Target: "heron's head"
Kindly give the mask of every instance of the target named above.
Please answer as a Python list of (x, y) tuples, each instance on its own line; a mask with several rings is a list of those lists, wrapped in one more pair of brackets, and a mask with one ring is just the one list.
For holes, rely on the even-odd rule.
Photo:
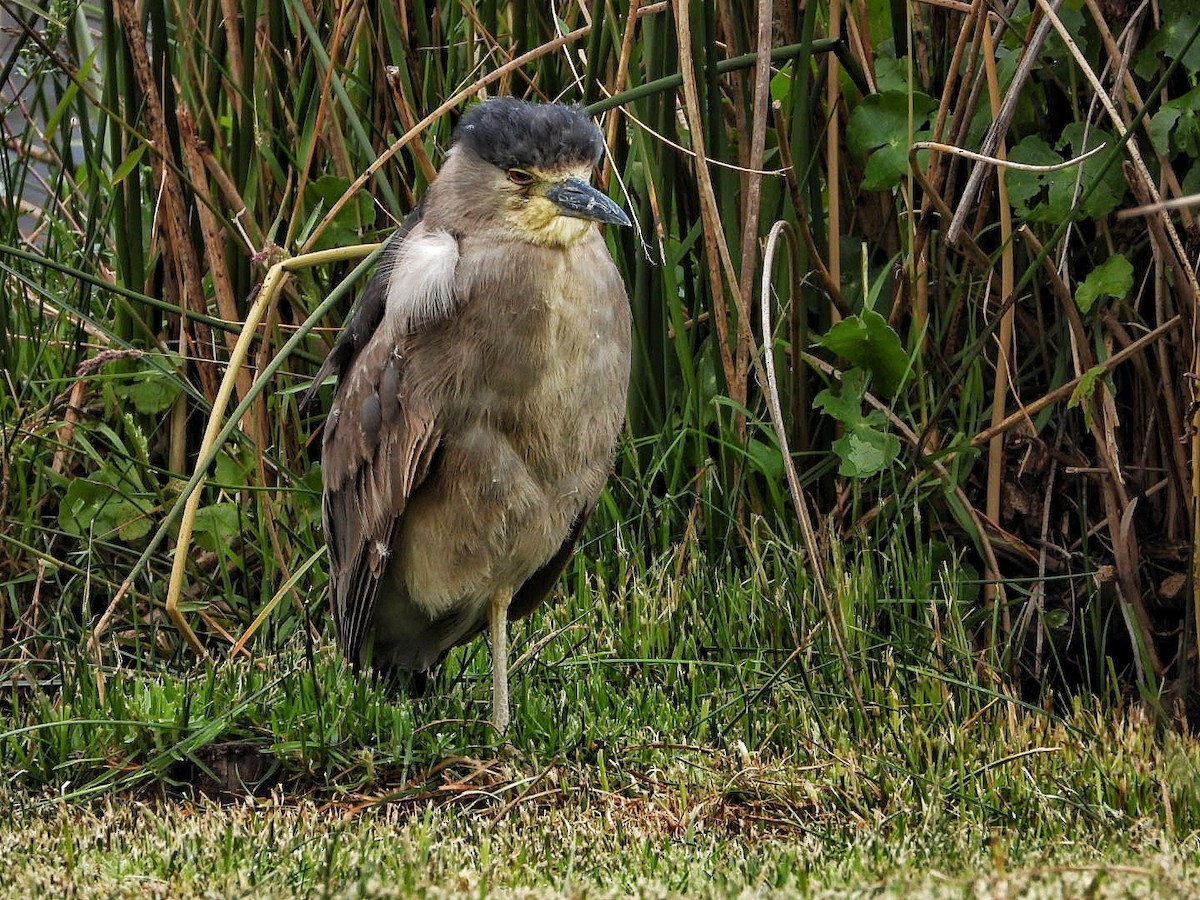
[(509, 98), (495, 98), (477, 105), (462, 118), (455, 132), (454, 143), (432, 196), (433, 207), (449, 206), (440, 212), (464, 218), (467, 228), (485, 226), (516, 239), (540, 245), (567, 246), (589, 233), (593, 222), (628, 225), (629, 219), (617, 204), (587, 182), (603, 151), (602, 135), (596, 125), (579, 110), (558, 104), (536, 104)]

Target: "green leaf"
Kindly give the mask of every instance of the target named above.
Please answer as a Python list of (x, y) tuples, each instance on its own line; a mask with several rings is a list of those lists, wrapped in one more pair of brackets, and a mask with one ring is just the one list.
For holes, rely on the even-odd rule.
[(134, 541), (146, 536), (153, 525), (146, 509), (126, 498), (122, 498), (112, 506), (110, 512), (119, 539), (123, 541)]
[[(862, 155), (884, 145), (906, 142), (909, 134), (909, 96), (900, 90), (868, 95), (851, 114), (847, 131), (847, 142), (851, 151)], [(936, 108), (936, 103), (927, 95), (916, 93), (913, 97), (913, 121), (914, 129), (927, 120), (929, 113)]]
[(784, 467), (782, 457), (778, 447), (753, 438), (747, 442), (746, 449), (747, 455), (750, 459), (754, 468), (773, 482), (781, 482), (784, 476)]
[(222, 545), (227, 546), (239, 531), (239, 513), (237, 504), (230, 502), (222, 502), (202, 507), (197, 510), (193, 528), (197, 544), (207, 550), (215, 552)]
[(1167, 103), (1150, 119), (1149, 131), (1152, 143), (1157, 152), (1165, 156), (1171, 156), (1177, 153), (1184, 153), (1191, 157), (1200, 156), (1200, 120), (1196, 115), (1200, 108), (1200, 86)]
[(1184, 176), (1181, 183), (1182, 193), (1185, 197), (1193, 194), (1200, 193), (1200, 165), (1192, 165)]
[(1076, 408), (1086, 399), (1090, 399), (1094, 392), (1097, 385), (1106, 373), (1102, 366), (1096, 365), (1083, 374), (1068, 400), (1068, 408)]
[(862, 186), (869, 190), (884, 190), (896, 186), (907, 172), (908, 151), (914, 141), (926, 138), (929, 117), (937, 107), (937, 102), (927, 95), (917, 92), (888, 91), (869, 95), (851, 113), (847, 128), (847, 143), (851, 151), (861, 157), (867, 157)]
[(1176, 151), (1184, 154), (1193, 159), (1200, 156), (1200, 121), (1195, 112), (1186, 112), (1182, 117), (1177, 125), (1172, 143)]
[(1167, 104), (1150, 118), (1149, 133), (1153, 147), (1159, 153), (1165, 156), (1170, 155), (1170, 135), (1182, 113), (1179, 108), (1173, 107)]
[[(326, 249), (358, 243), (361, 231), (375, 223), (375, 208), (371, 193), (361, 190), (337, 214), (315, 243), (313, 249)], [(323, 218), (325, 214), (349, 189), (351, 183), (349, 179), (331, 175), (325, 175), (309, 184), (305, 192), (305, 198), (312, 210), (307, 231)]]
[(145, 371), (132, 381), (124, 384), (116, 384), (112, 387), (117, 395), (131, 401), (137, 412), (151, 415), (161, 413), (170, 408), (179, 394), (181, 387), (177, 381), (157, 371)]
[(910, 370), (908, 357), (897, 334), (881, 315), (871, 310), (865, 310), (862, 314), (844, 319), (833, 326), (817, 343), (869, 372), (882, 398), (891, 398), (899, 391)]
[(770, 92), (772, 100), (786, 105), (790, 96), (793, 78), (792, 71), (792, 65), (790, 62), (771, 78), (770, 85)]
[(878, 149), (870, 155), (864, 168), (862, 183), (862, 189), (876, 191), (887, 190), (898, 185), (907, 173), (908, 167), (908, 154), (906, 146), (888, 144)]
[(1062, 608), (1052, 608), (1045, 611), (1043, 618), (1044, 626), (1048, 629), (1059, 629), (1068, 625), (1069, 617), (1067, 610)]
[[(835, 393), (827, 388), (818, 393), (813, 402), (814, 407), (821, 410), (844, 424), (854, 425), (862, 420), (861, 406), (862, 402), (862, 396), (854, 396), (850, 388), (843, 386), (841, 394)], [(852, 370), (846, 373), (847, 380), (851, 374), (862, 370)]]
[(156, 415), (164, 412), (172, 406), (182, 389), (181, 381), (176, 374), (182, 364), (178, 354), (158, 351), (148, 354), (138, 361), (138, 368), (124, 376), (122, 381), (113, 384), (113, 391), (116, 396), (131, 401), (135, 410), (139, 413), (147, 415)]
[(59, 525), (66, 532), (81, 538), (91, 534), (98, 538), (111, 540), (115, 537), (125, 541), (136, 540), (145, 536), (150, 529), (149, 505), (126, 496), (103, 479), (119, 477), (111, 471), (102, 470), (95, 479), (77, 478), (71, 482), (59, 506)]
[(898, 455), (900, 447), (899, 439), (895, 435), (880, 432), (864, 424), (847, 431), (844, 435), (833, 443), (833, 448), (840, 460), (839, 473), (847, 477), (864, 478), (888, 468)]
[[(1045, 197), (1044, 191), (1047, 186), (1047, 175), (1051, 174), (1012, 169), (1006, 169), (1004, 177), (1006, 189), (1010, 204), (1027, 219)], [(1035, 135), (1024, 138), (1008, 152), (1008, 160), (1028, 165), (1054, 165), (1062, 162), (1062, 158), (1041, 138)]]
[[(1102, 217), (1118, 207), (1124, 198), (1127, 188), (1120, 166), (1113, 164), (1101, 178), (1101, 171), (1116, 150), (1117, 140), (1105, 130), (1095, 127), (1087, 128), (1081, 123), (1071, 123), (1064, 128), (1058, 143), (1059, 149), (1066, 149), (1072, 159), (1104, 143), (1106, 149), (1075, 167), (1044, 172), (1029, 172), (1011, 169), (1006, 170), (1005, 181), (1010, 203), (1022, 218), (1028, 221), (1058, 224), (1075, 219)], [(1056, 151), (1038, 137), (1028, 137), (1015, 146), (1008, 156), (1011, 161), (1034, 165), (1055, 165), (1069, 158)]]
[(114, 186), (119, 183), (129, 175), (139, 163), (146, 149), (147, 144), (139, 144), (129, 153), (113, 173), (111, 182)]
[(843, 424), (844, 434), (831, 445), (840, 460), (839, 473), (845, 476), (859, 478), (867, 477), (888, 468), (898, 456), (900, 447), (899, 438), (880, 429), (886, 428), (886, 417), (877, 409), (864, 416), (862, 406), (869, 375), (861, 369), (855, 368), (844, 373), (840, 393), (836, 394), (829, 389), (822, 390), (813, 401), (814, 405)]
[[(1065, 215), (1078, 219), (1101, 218), (1120, 206), (1128, 189), (1121, 166), (1117, 164), (1110, 165), (1102, 177), (1101, 171), (1114, 154), (1118, 154), (1116, 137), (1105, 130), (1079, 122), (1072, 122), (1063, 129), (1058, 149), (1068, 149), (1071, 157), (1077, 157), (1102, 145), (1106, 148), (1095, 156), (1068, 170), (1049, 174), (1055, 175), (1050, 184), (1050, 206), (1065, 210)], [(1076, 189), (1077, 174), (1079, 183)]]
[(1130, 291), (1133, 285), (1134, 275), (1132, 263), (1122, 254), (1115, 254), (1092, 270), (1086, 278), (1076, 289), (1075, 302), (1080, 311), (1085, 314), (1089, 312), (1096, 300), (1103, 296), (1122, 298)]
[(214, 480), (217, 484), (229, 486), (235, 488), (248, 483), (248, 479), (254, 468), (255, 463), (251, 454), (244, 452), (240, 446), (230, 444), (220, 450), (216, 458), (214, 468)]
[(79, 537), (86, 535), (89, 530), (98, 508), (106, 497), (112, 493), (111, 486), (94, 482), (83, 478), (76, 478), (71, 481), (59, 503), (58, 520), (60, 529), (69, 534)]
[(906, 92), (912, 81), (912, 76), (909, 71), (908, 56), (898, 59), (893, 57), (880, 55), (875, 59), (875, 74), (877, 87), (880, 92)]
[(863, 420), (862, 407), (869, 376), (864, 370), (853, 368), (843, 374), (840, 393), (835, 393), (829, 388), (824, 389), (814, 398), (813, 405), (850, 428)]
[(1160, 55), (1171, 62), (1182, 55), (1182, 66), (1188, 73), (1195, 74), (1200, 71), (1200, 38), (1191, 41), (1190, 48), (1187, 44), (1200, 24), (1200, 8), (1196, 7), (1194, 0), (1161, 0), (1159, 8), (1161, 19), (1161, 27), (1149, 29), (1149, 36), (1135, 59), (1133, 70), (1140, 77), (1147, 80), (1151, 79), (1158, 69)]

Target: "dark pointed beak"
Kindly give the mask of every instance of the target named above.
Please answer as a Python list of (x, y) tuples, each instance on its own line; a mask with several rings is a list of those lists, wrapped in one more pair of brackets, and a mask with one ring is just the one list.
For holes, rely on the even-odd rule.
[(592, 220), (603, 223), (627, 226), (631, 224), (629, 219), (622, 209), (611, 199), (594, 187), (580, 179), (571, 177), (547, 190), (545, 196), (559, 207), (563, 215)]

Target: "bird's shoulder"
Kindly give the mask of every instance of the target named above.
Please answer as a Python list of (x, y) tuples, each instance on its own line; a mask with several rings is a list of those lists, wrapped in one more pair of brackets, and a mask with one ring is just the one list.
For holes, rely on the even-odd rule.
[(421, 223), (409, 233), (388, 258), (382, 261), (374, 277), (383, 298), (383, 310), (379, 324), (388, 338), (394, 339), (418, 331), (451, 315), (457, 307), (456, 276), (460, 259), (459, 237), (449, 231)]
[(423, 197), (384, 244), (375, 272), (358, 298), (329, 352), (300, 402), (301, 409), (306, 409), (315, 398), (321, 386), (331, 376), (338, 376), (339, 380), (376, 331), (384, 316), (387, 282), (379, 277), (381, 271), (391, 271), (395, 260), (410, 234), (423, 223), (426, 203)]

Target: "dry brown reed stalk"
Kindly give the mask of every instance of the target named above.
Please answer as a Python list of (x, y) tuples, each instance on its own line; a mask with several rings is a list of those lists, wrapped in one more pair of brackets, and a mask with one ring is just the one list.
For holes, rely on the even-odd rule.
[[(992, 423), (1003, 421), (1010, 387), (1010, 359), (1014, 351), (1013, 328), (1013, 304), (1007, 304), (1000, 316), (997, 338), (992, 399)], [(1003, 167), (996, 170), (1001, 246), (1001, 267), (999, 295), (1003, 298), (1013, 297), (1015, 282), (1011, 214), (1005, 182)], [(1003, 439), (999, 435), (989, 443), (985, 509), (987, 517), (993, 522), (1001, 522), (1001, 490), (1005, 464)], [(984, 48), (983, 57), (993, 121), (999, 121), (1006, 103), (1001, 98), (990, 30), (984, 29), (982, 33)], [(999, 606), (1001, 623), (1006, 637), (1011, 634), (1011, 623), (1002, 583), (996, 582), (985, 585), (985, 601)], [(995, 143), (995, 152), (1001, 163), (1006, 157), (1004, 134), (998, 133)]]
[[(703, 112), (700, 108), (694, 68), (686, 63), (682, 68), (684, 109), (689, 125), (704, 233), (705, 258), (712, 295), (715, 331), (723, 373), (731, 398), (743, 405), (746, 394), (746, 372), (738, 369), (727, 331), (728, 313), (725, 297), (726, 279), (731, 293), (735, 298), (741, 294), (722, 226), (714, 188), (708, 166), (703, 131)], [(692, 60), (693, 51), (690, 19), (686, 0), (675, 0), (676, 33), (682, 60)]]
[[(194, 206), (199, 219), (207, 271), (212, 281), (213, 291), (220, 314), (231, 326), (240, 321), (233, 286), (225, 256), (225, 234), (212, 209), (206, 202), (197, 202)], [(199, 140), (191, 113), (183, 106), (179, 106), (176, 113), (184, 167), (195, 191), (204, 199), (209, 195), (207, 172), (198, 148)], [(250, 382), (249, 373), (239, 372), (237, 387), (239, 396), (247, 396)], [(225, 331), (224, 336), (227, 354), (233, 351), (237, 339), (231, 331)], [(261, 445), (265, 445), (265, 433), (256, 435)], [(266, 418), (262, 416), (259, 421), (265, 424)]]
[[(833, 283), (841, 284), (841, 259), (840, 238), (842, 233), (841, 216), (841, 169), (842, 147), (841, 115), (842, 103), (838, 61), (832, 54), (826, 57), (827, 70), (826, 75), (825, 168), (827, 230), (826, 241), (828, 256), (826, 267)], [(829, 37), (835, 40), (841, 38), (842, 18), (842, 0), (829, 0)]]
[[(139, 13), (133, 0), (115, 0), (115, 8), (121, 21), (136, 80), (143, 97), (143, 113), (150, 139), (151, 157), (161, 204), (157, 210), (165, 225), (165, 254), (174, 264), (167, 269), (173, 275), (181, 306), (202, 314), (206, 312), (199, 264), (186, 222), (186, 210), (182, 186), (170, 154), (172, 145), (157, 84), (152, 72), (146, 38), (141, 26)], [(215, 349), (210, 327), (198, 322), (194, 324), (196, 348), (199, 352), (198, 374), (209, 397), (215, 393), (218, 375), (215, 368)]]

